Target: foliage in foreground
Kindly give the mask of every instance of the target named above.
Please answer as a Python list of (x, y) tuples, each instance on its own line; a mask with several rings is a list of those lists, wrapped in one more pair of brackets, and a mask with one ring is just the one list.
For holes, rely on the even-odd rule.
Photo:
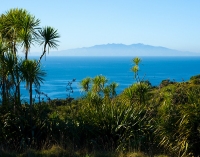
[[(100, 75), (93, 78), (85, 78), (80, 84), (85, 94), (83, 97), (72, 101), (71, 98), (59, 101), (48, 98), (48, 102), (41, 102), (39, 88), (45, 74), (40, 67), (40, 62), (43, 56), (46, 54), (47, 48), (56, 48), (59, 36), (56, 30), (51, 27), (38, 28), (40, 21), (25, 10), (21, 9), (12, 9), (0, 16), (0, 78), (1, 100), (2, 104), (0, 107), (0, 144), (1, 156), (16, 156), (15, 153), (5, 153), (11, 151), (16, 152), (22, 156), (60, 156), (64, 155), (68, 156), (101, 156), (97, 152), (104, 152), (104, 156), (117, 156), (121, 153), (130, 156), (143, 156), (140, 154), (127, 154), (127, 152), (142, 152), (151, 156), (155, 156), (155, 154), (167, 154), (174, 157), (181, 156), (200, 156), (199, 146), (200, 144), (200, 94), (199, 75), (191, 77), (190, 81), (179, 83), (164, 79), (158, 87), (151, 87), (150, 81), (141, 80), (138, 73), (141, 60), (138, 58), (133, 59), (134, 65), (132, 68), (136, 82), (125, 90), (119, 95), (116, 94), (117, 83), (113, 83), (109, 84), (106, 78)], [(39, 42), (43, 47), (43, 51), (38, 61), (28, 60), (28, 53), (32, 44)], [(22, 103), (20, 93), (20, 84), (22, 81), (26, 82), (30, 96), (30, 103)], [(32, 86), (34, 83), (37, 87), (37, 92), (39, 95), (39, 103), (32, 102)], [(20, 45), (23, 47), (25, 54), (25, 59), (23, 60), (17, 56), (17, 51)]]
[[(77, 157), (114, 157), (148, 157), (148, 155), (143, 154), (145, 153), (137, 152), (128, 152), (130, 153), (117, 152), (103, 151), (87, 152), (87, 150), (79, 150), (75, 152), (72, 153), (70, 150), (63, 149), (62, 147), (53, 145), (50, 149), (39, 150), (41, 151), (30, 149), (27, 150), (23, 153), (11, 153), (3, 151), (0, 151), (0, 156), (3, 157), (64, 157), (72, 157), (70, 156)], [(155, 157), (167, 157), (169, 156), (163, 155), (155, 155)]]
[[(170, 156), (198, 156), (199, 152), (198, 148), (200, 141), (199, 123), (200, 119), (199, 115), (200, 111), (199, 99), (200, 93), (200, 86), (193, 83), (193, 80), (181, 83), (170, 83), (156, 87), (151, 87), (147, 81), (141, 81), (134, 84), (124, 90), (121, 94), (117, 96), (112, 83), (108, 84), (104, 76), (96, 76), (98, 77), (82, 80), (81, 85), (85, 90), (85, 95), (81, 98), (72, 101), (67, 100), (54, 100), (46, 102), (39, 102), (31, 107), (27, 104), (14, 106), (11, 102), (8, 106), (0, 106), (0, 145), (2, 150), (13, 150), (21, 154), (26, 153), (40, 154), (46, 151), (38, 151), (53, 148), (54, 144), (59, 146), (58, 153), (66, 153), (66, 156), (84, 156), (88, 155), (92, 156), (93, 152), (112, 152), (126, 154), (129, 152), (143, 152), (151, 156), (158, 154), (167, 154)], [(114, 87), (117, 87), (115, 83)]]

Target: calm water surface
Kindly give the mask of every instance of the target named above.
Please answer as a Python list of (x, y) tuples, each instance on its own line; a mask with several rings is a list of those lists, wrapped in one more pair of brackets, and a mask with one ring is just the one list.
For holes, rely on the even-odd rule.
[[(78, 97), (82, 95), (79, 84), (81, 80), (87, 77), (94, 77), (97, 75), (103, 75), (107, 77), (110, 82), (117, 82), (119, 85), (118, 89), (118, 93), (119, 93), (129, 86), (135, 82), (133, 77), (134, 75), (130, 68), (134, 65), (132, 61), (133, 57), (51, 57), (47, 56), (47, 58), (42, 61), (42, 67), (47, 73), (44, 84), (43, 83), (41, 87), (41, 91), (47, 94), (51, 98), (66, 98), (67, 94), (66, 90), (66, 86), (68, 82), (75, 78), (76, 80), (72, 85), (74, 92), (72, 97)], [(185, 81), (189, 80), (191, 76), (195, 75), (200, 74), (200, 57), (140, 57), (142, 61), (139, 66), (140, 70), (139, 71), (140, 77), (150, 81), (154, 85), (159, 85), (162, 80), (167, 79), (178, 81)], [(27, 92), (24, 87), (22, 91), (22, 95), (24, 96), (24, 99), (27, 99)]]

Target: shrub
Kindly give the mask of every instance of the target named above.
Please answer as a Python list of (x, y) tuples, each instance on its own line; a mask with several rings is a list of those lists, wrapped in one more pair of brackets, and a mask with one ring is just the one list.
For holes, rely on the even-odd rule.
[(192, 76), (190, 79), (190, 80), (192, 83), (197, 85), (200, 84), (200, 75), (195, 75), (197, 76)]

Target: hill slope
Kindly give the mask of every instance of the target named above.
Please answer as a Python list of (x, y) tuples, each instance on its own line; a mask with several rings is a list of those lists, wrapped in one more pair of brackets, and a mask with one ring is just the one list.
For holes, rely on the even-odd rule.
[(74, 49), (65, 50), (54, 53), (55, 52), (50, 53), (50, 55), (55, 56), (59, 55), (60, 56), (200, 56), (200, 53), (196, 53), (190, 52), (181, 51), (170, 49), (163, 47), (159, 47), (141, 44), (123, 45), (125, 44), (108, 44), (104, 45), (97, 45), (90, 47), (86, 47)]

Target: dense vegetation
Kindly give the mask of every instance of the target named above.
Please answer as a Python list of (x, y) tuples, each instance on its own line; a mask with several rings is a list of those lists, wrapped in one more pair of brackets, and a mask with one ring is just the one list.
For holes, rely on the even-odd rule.
[[(158, 87), (152, 87), (150, 82), (140, 78), (139, 73), (139, 68), (140, 58), (133, 59), (134, 66), (132, 67), (134, 83), (118, 95), (116, 93), (117, 83), (108, 83), (107, 78), (100, 75), (93, 78), (85, 78), (80, 82), (80, 86), (85, 93), (83, 97), (76, 99), (68, 98), (65, 100), (53, 100), (33, 102), (32, 97), (33, 83), (39, 96), (45, 95), (39, 89), (46, 73), (41, 69), (40, 61), (45, 54), (47, 46), (50, 48), (57, 48), (58, 31), (51, 27), (39, 28), (40, 21), (25, 10), (21, 9), (12, 9), (0, 16), (0, 73), (1, 87), (0, 96), (1, 100), (0, 113), (0, 156), (14, 156), (19, 153), (23, 156), (45, 156), (45, 150), (50, 149), (46, 156), (121, 156), (128, 156), (128, 152), (142, 152), (148, 156), (154, 156), (160, 154), (165, 154), (169, 156), (199, 156), (200, 134), (200, 127), (199, 123), (200, 119), (200, 76), (194, 76), (187, 82), (183, 82), (179, 83), (164, 79)], [(41, 57), (37, 60), (28, 60), (28, 53), (32, 43), (43, 45), (43, 51)], [(27, 88), (30, 95), (30, 102), (22, 102), (20, 92), (20, 82), (26, 82)], [(26, 54), (24, 59), (17, 56), (17, 51), (21, 46)], [(53, 149), (54, 154), (50, 154)], [(11, 151), (15, 154), (7, 153)]]

